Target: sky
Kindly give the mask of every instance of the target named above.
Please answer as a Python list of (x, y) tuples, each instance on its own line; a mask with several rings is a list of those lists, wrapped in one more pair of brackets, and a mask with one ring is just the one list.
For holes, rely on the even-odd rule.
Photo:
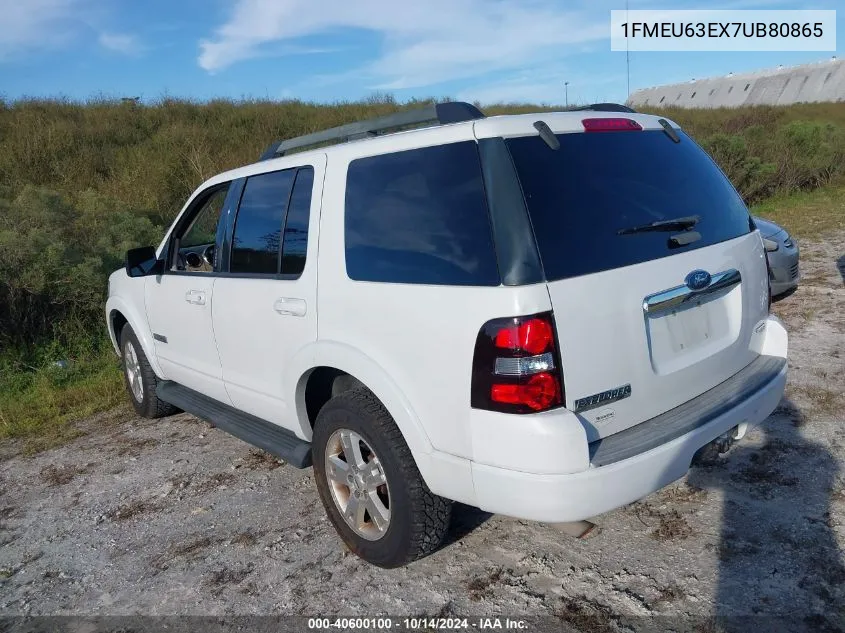
[(483, 102), (586, 103), (604, 101), (625, 102), (629, 89), (827, 59), (842, 52), (845, 35), (845, 11), (838, 0), (725, 0), (717, 5), (710, 0), (630, 0), (630, 9), (837, 9), (838, 52), (631, 53), (629, 77), (624, 52), (610, 52), (610, 9), (624, 9), (624, 0), (225, 0), (0, 0), (0, 96), (8, 100), (30, 97), (63, 97), (73, 99), (138, 97), (148, 102), (171, 96), (203, 101), (215, 98), (299, 99), (326, 102), (357, 99), (387, 92), (402, 101), (415, 97), (451, 98)]

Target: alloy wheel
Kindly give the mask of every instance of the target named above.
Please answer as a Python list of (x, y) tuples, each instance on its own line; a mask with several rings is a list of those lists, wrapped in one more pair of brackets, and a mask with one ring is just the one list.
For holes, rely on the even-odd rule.
[(375, 452), (362, 436), (355, 432), (347, 429), (339, 429), (331, 435), (326, 445), (325, 458), (325, 469), (333, 501), (347, 524), (358, 535), (367, 540), (376, 541), (384, 536), (390, 524), (390, 492), (385, 472)]
[(143, 382), (140, 365), (137, 354), (131, 341), (127, 343), (124, 350), (124, 365), (128, 385), (133, 396), (138, 403), (143, 402)]

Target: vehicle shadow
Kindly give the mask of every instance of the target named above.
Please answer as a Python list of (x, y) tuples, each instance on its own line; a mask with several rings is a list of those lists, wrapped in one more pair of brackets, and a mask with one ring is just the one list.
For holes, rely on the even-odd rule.
[(721, 489), (724, 493), (723, 515), (718, 552), (718, 586), (713, 613), (721, 630), (743, 632), (760, 628), (767, 631), (785, 630), (845, 631), (845, 564), (837, 542), (830, 507), (832, 496), (845, 497), (836, 459), (825, 445), (806, 439), (799, 430), (806, 422), (804, 415), (789, 399), (785, 398), (756, 433), (764, 433), (764, 443), (761, 448), (747, 438), (737, 444), (724, 456), (692, 468), (688, 480), (691, 485), (710, 490)]
[(837, 268), (843, 281), (843, 284), (845, 284), (845, 254), (844, 254), (838, 258), (837, 263)]
[(445, 548), (462, 539), (490, 519), (493, 515), (490, 513), (471, 506), (456, 502), (453, 506), (450, 526), (446, 537), (441, 545), (440, 549)]
[(797, 286), (789, 289), (781, 294), (772, 296), (772, 303), (776, 303), (785, 299), (793, 295), (797, 290)]

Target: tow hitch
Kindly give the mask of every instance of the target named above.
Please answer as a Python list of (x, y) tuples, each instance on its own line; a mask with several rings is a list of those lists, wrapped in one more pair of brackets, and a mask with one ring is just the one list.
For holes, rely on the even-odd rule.
[(729, 451), (729, 450), (735, 441), (734, 430), (736, 429), (733, 429), (721, 435), (711, 442), (711, 444), (718, 454), (723, 454)]
[(721, 455), (728, 452), (734, 443), (743, 438), (747, 430), (747, 423), (742, 423), (719, 436), (698, 450), (693, 458), (692, 463), (701, 465), (711, 463), (717, 459)]

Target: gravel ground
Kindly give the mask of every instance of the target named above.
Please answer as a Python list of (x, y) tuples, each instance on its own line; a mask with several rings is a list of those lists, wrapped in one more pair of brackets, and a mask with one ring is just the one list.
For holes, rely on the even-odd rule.
[(617, 630), (622, 620), (646, 616), (696, 616), (788, 614), (802, 627), (818, 630), (845, 627), (845, 479), (841, 471), (845, 457), (845, 389), (845, 231), (824, 242), (802, 243), (803, 283), (797, 292), (774, 305), (790, 330), (790, 374), (786, 397), (765, 425), (715, 461), (695, 467), (684, 480), (627, 507), (598, 518), (598, 534), (579, 542), (552, 525), (525, 522), (457, 506), (449, 543), (433, 555), (404, 569), (387, 571), (371, 567), (345, 551), (325, 517), (309, 471), (296, 470), (186, 414), (156, 421), (135, 418), (124, 409), (80, 422), (87, 435), (67, 445), (32, 457), (15, 456), (15, 444), (3, 446), (0, 478), (0, 615), (125, 615), (129, 614), (276, 615), (376, 614), (551, 615), (581, 630)]

